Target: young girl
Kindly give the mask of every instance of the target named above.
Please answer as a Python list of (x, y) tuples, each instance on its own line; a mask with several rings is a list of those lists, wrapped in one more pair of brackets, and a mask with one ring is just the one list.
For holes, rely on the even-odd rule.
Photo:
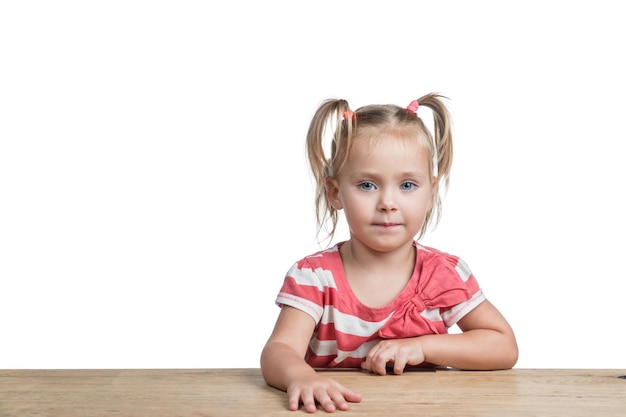
[[(317, 373), (315, 368), (358, 367), (375, 374), (402, 373), (406, 366), (442, 366), (471, 370), (511, 369), (517, 361), (518, 349), (513, 331), (503, 316), (485, 297), (467, 265), (459, 257), (416, 243), (431, 225), (436, 224), (440, 211), (442, 189), (447, 186), (452, 160), (452, 143), (449, 114), (439, 94), (427, 94), (404, 108), (393, 105), (369, 105), (352, 112), (346, 100), (330, 100), (323, 103), (314, 116), (307, 135), (307, 154), (317, 186), (317, 220), (320, 228), (330, 222), (329, 237), (334, 237), (339, 211), (343, 210), (351, 234), (348, 240), (299, 260), (288, 271), (276, 301), (281, 308), (275, 327), (261, 355), (261, 367), (266, 383), (287, 392), (289, 408), (297, 411), (301, 402), (307, 412), (315, 412), (318, 402), (326, 412), (348, 409), (348, 402), (360, 402), (361, 396), (331, 379), (328, 373)], [(337, 123), (329, 158), (323, 148), (324, 129), (332, 122)], [(434, 136), (416, 113), (419, 107), (429, 107), (434, 117)], [(463, 333), (448, 334), (447, 329), (456, 324)]]

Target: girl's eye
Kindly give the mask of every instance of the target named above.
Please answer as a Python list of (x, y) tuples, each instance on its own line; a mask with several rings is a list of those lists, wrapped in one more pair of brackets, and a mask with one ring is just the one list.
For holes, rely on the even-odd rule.
[(415, 187), (416, 189), (416, 184), (409, 182), (404, 182), (403, 184), (402, 182), (401, 189), (404, 191), (409, 191), (414, 189)]
[(369, 182), (363, 182), (358, 185), (358, 187), (361, 189), (365, 191), (370, 191), (374, 189), (375, 187), (373, 183)]

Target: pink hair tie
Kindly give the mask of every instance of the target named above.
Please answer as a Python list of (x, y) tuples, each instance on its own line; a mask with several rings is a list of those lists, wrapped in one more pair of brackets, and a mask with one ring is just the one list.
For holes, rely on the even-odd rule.
[(355, 118), (355, 114), (352, 110), (348, 110), (344, 112), (343, 115), (344, 120), (352, 120)]
[(412, 112), (417, 112), (418, 108), (419, 108), (419, 104), (417, 100), (413, 100), (407, 107), (407, 111), (408, 110)]

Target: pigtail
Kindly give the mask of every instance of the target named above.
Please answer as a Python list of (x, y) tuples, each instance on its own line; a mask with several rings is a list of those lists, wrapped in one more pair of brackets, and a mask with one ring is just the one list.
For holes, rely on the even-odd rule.
[[(333, 237), (338, 221), (338, 212), (331, 204), (327, 197), (326, 190), (326, 181), (328, 177), (334, 175), (336, 170), (339, 169), (336, 152), (337, 149), (345, 149), (341, 142), (351, 136), (355, 121), (354, 115), (350, 109), (347, 100), (336, 99), (324, 101), (313, 116), (307, 133), (306, 146), (306, 152), (315, 183), (316, 191), (315, 195), (316, 217), (318, 228), (318, 234), (330, 220), (329, 238)], [(334, 130), (331, 146), (331, 155), (327, 157), (324, 148), (324, 140), (327, 135), (328, 127)], [(346, 161), (342, 160), (339, 164), (340, 167)]]
[(450, 114), (442, 99), (447, 99), (446, 97), (436, 94), (429, 94), (419, 99), (420, 104), (428, 107), (432, 110), (434, 122), (434, 142), (436, 153), (436, 159), (437, 177), (439, 181), (444, 187), (448, 187), (453, 155), (453, 148), (451, 122)]
[[(433, 117), (433, 143), (435, 152), (434, 159), (434, 171), (435, 179), (433, 185), (433, 208), (427, 216), (425, 223), (427, 225), (432, 222), (435, 226), (441, 214), (441, 194), (448, 188), (453, 156), (453, 148), (451, 119), (449, 111), (442, 100), (448, 97), (435, 93), (431, 93), (422, 97), (417, 100), (420, 106), (424, 106), (431, 109)], [(425, 231), (426, 230), (422, 230), (422, 235)]]

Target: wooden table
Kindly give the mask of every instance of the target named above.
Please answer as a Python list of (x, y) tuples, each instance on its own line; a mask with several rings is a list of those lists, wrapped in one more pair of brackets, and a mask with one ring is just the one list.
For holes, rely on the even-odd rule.
[[(211, 417), (234, 416), (293, 416), (307, 414), (303, 409), (293, 412), (288, 410), (286, 394), (265, 384), (259, 369), (200, 369), (130, 370), (0, 370), (0, 417), (73, 417), (142, 416), (153, 417), (168, 416)], [(402, 375), (377, 376), (359, 371), (328, 372), (338, 381), (363, 395), (362, 403), (352, 404), (348, 412), (336, 411), (338, 415), (391, 417), (412, 416), (436, 416), (457, 417), (480, 416), (552, 416), (626, 416), (626, 370), (580, 369), (513, 369), (515, 370), (478, 372), (447, 370), (406, 372)], [(316, 415), (328, 415), (319, 409)]]

